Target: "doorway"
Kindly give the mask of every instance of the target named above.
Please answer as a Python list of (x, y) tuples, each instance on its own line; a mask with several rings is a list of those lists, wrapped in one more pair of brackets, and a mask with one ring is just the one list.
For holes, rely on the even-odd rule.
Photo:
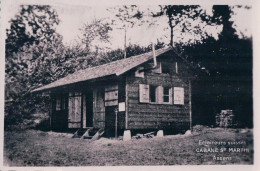
[(93, 127), (93, 91), (91, 90), (89, 91), (87, 91), (86, 94), (86, 127)]
[(105, 109), (105, 125), (106, 135), (109, 136), (115, 136), (115, 120), (116, 114), (115, 116), (115, 111), (117, 107), (118, 106), (107, 106)]

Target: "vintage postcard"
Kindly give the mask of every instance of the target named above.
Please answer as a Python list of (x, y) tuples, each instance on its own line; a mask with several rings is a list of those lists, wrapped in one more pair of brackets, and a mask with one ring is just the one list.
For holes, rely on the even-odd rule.
[(256, 165), (255, 152), (256, 141), (253, 136), (256, 132), (255, 111), (253, 107), (253, 83), (254, 29), (254, 11), (256, 7), (252, 2), (210, 3), (193, 2), (183, 4), (170, 2), (142, 3), (135, 2), (126, 4), (114, 1), (101, 3), (78, 1), (12, 1), (2, 1), (1, 7), (2, 33), (3, 41), (1, 45), (3, 52), (3, 93), (3, 149), (3, 159), (0, 165), (3, 170), (19, 167), (39, 167), (43, 170), (54, 169), (49, 167), (79, 167), (116, 166), (145, 166), (149, 168), (153, 166), (169, 166), (169, 170), (179, 165), (194, 166), (205, 166), (211, 169), (226, 165), (241, 166), (237, 170), (248, 166), (252, 169)]

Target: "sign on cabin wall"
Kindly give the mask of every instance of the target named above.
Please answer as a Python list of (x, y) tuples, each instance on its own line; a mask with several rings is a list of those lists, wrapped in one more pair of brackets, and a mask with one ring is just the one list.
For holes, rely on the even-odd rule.
[(114, 85), (109, 85), (106, 87), (105, 88), (105, 106), (111, 106), (118, 105), (118, 85), (116, 84)]
[(120, 104), (119, 102), (119, 112), (121, 112), (125, 111), (125, 102), (121, 102)]
[(177, 104), (184, 105), (184, 88), (180, 87), (174, 87), (174, 104)]

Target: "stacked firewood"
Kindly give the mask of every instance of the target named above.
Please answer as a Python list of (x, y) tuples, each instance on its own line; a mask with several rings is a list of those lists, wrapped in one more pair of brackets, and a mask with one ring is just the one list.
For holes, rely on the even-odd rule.
[(233, 127), (235, 123), (234, 122), (234, 117), (233, 110), (221, 110), (221, 113), (218, 113), (216, 116), (216, 126), (225, 128), (229, 127)]
[(137, 139), (148, 138), (153, 138), (155, 133), (156, 132), (148, 132), (150, 133), (142, 134), (136, 134), (136, 136), (131, 137)]

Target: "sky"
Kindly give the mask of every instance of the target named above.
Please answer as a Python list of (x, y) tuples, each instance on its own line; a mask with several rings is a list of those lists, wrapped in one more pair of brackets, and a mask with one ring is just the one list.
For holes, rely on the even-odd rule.
[[(57, 27), (57, 32), (63, 36), (63, 42), (67, 45), (73, 45), (75, 42), (75, 40), (79, 40), (81, 33), (79, 29), (83, 27), (84, 24), (91, 23), (95, 19), (100, 19), (102, 18), (108, 21), (116, 18), (113, 13), (112, 13), (106, 9), (112, 7), (108, 6), (99, 6), (77, 5), (56, 4), (51, 6), (57, 11), (59, 18), (61, 22)], [(153, 21), (155, 21), (156, 25), (149, 27), (147, 23), (140, 26), (136, 26), (127, 29), (127, 44), (138, 44), (142, 46), (146, 46), (152, 42), (154, 42), (158, 39), (165, 42), (165, 43), (169, 43), (169, 34), (170, 32), (168, 24), (168, 20), (165, 16)], [(251, 13), (251, 9), (249, 10), (234, 8), (234, 14), (231, 19), (234, 21), (234, 25), (238, 31), (240, 37), (242, 34), (248, 37), (252, 37)], [(124, 44), (124, 30), (114, 26), (111, 35), (111, 43), (104, 45), (113, 49), (118, 48), (122, 48)], [(174, 42), (182, 41), (195, 40), (201, 38), (199, 34), (187, 33), (185, 35), (181, 35), (180, 28), (175, 28), (174, 37)], [(222, 27), (215, 27), (203, 25), (196, 21), (192, 21), (193, 26), (199, 24), (202, 29), (206, 32), (217, 38), (219, 32), (221, 31)], [(10, 27), (9, 20), (15, 16), (19, 9), (19, 4), (14, 4), (14, 3), (8, 6), (8, 14), (6, 14), (6, 28)], [(212, 5), (202, 5), (201, 8), (206, 10), (207, 14), (212, 15)], [(158, 10), (158, 5), (153, 5), (153, 6), (140, 6), (140, 9), (147, 10), (147, 7), (151, 10)], [(96, 42), (97, 44), (100, 42)]]

